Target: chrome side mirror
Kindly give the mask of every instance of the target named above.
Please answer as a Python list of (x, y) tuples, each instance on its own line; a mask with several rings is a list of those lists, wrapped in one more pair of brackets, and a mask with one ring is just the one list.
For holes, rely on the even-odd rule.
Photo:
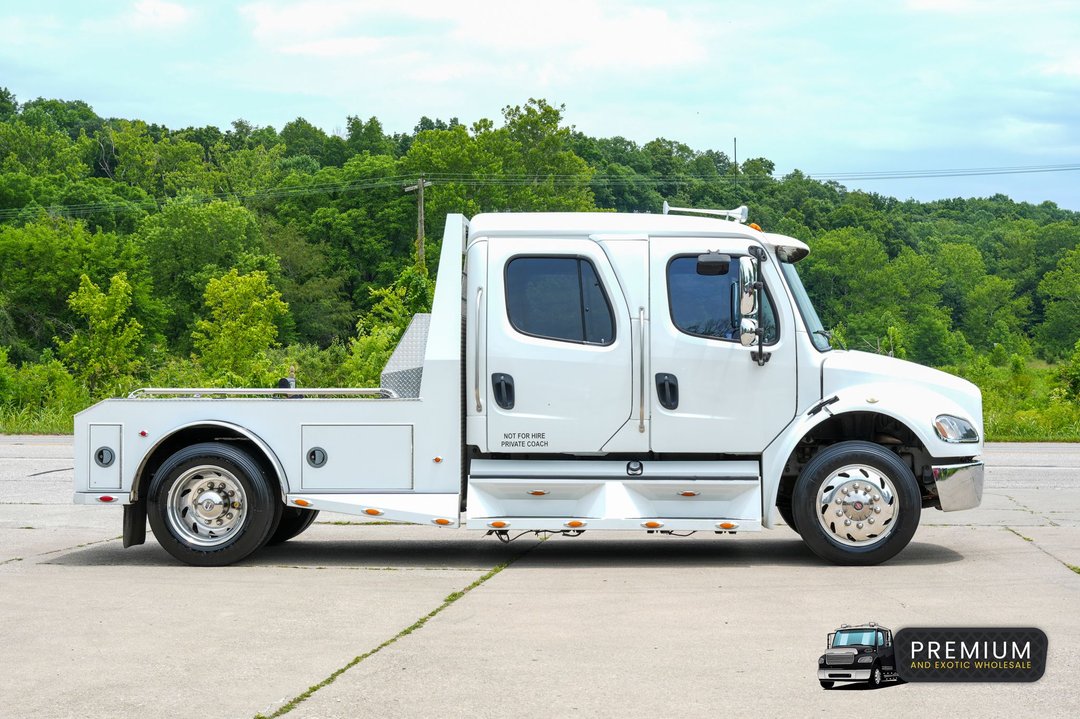
[(751, 346), (758, 342), (758, 324), (756, 319), (743, 316), (740, 321), (739, 334), (739, 339), (742, 346)]
[(758, 295), (758, 264), (756, 259), (751, 257), (742, 257), (739, 261), (739, 274), (740, 300), (739, 305), (740, 313), (744, 318), (755, 313), (757, 309)]

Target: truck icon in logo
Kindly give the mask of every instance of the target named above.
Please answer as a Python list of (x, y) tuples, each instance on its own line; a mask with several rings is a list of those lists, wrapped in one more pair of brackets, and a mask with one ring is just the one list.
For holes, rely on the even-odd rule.
[(885, 681), (899, 681), (896, 669), (895, 652), (892, 631), (873, 622), (858, 625), (842, 624), (840, 628), (828, 635), (826, 653), (818, 658), (818, 679), (823, 689), (831, 689), (838, 682), (865, 683), (874, 688), (880, 687)]

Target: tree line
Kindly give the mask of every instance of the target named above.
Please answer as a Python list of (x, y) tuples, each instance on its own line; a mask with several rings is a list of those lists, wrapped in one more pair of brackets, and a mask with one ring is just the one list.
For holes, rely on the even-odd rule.
[[(564, 108), (538, 99), (504, 109), (500, 121), (421, 118), (411, 133), (387, 133), (376, 117), (348, 116), (344, 131), (331, 135), (300, 117), (278, 129), (237, 120), (224, 130), (213, 126), (173, 129), (135, 119), (101, 118), (86, 102), (39, 98), (22, 102), (0, 88), (0, 430), (56, 430), (70, 427), (70, 413), (95, 400), (145, 385), (269, 386), (294, 367), (303, 386), (377, 383), (379, 371), (412, 314), (429, 307), (443, 223), (448, 212), (523, 211), (658, 212), (664, 200), (680, 207), (750, 207), (751, 219), (767, 230), (801, 238), (813, 248), (799, 270), (835, 345), (896, 355), (965, 375), (983, 386), (991, 434), (1005, 438), (1080, 438), (1080, 215), (1053, 204), (1016, 203), (1005, 196), (918, 202), (854, 190), (795, 171), (780, 177), (766, 157), (734, 163), (727, 154), (661, 138), (642, 144), (619, 137), (589, 137), (564, 123)], [(432, 183), (426, 190), (427, 266), (416, 262), (416, 196), (403, 190), (422, 176)]]

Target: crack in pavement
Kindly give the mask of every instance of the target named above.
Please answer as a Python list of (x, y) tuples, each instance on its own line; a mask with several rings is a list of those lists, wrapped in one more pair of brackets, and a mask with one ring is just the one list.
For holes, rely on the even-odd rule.
[(423, 627), (432, 619), (470, 592), (479, 587), (537, 547), (544, 540), (542, 539), (535, 544), (513, 557), (489, 570), (482, 576), (464, 588), (448, 595), (440, 605), (404, 629), (366, 653), (357, 656), (321, 681), (288, 701), (268, 716), (261, 713), (256, 714), (254, 719), (275, 719), (290, 712), (317, 692), (333, 683), (342, 675), (370, 657)]

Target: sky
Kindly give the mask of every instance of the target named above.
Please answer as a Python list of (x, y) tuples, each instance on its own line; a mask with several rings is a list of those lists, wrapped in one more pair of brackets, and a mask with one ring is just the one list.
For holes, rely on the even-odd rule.
[[(1007, 194), (1014, 199), (1080, 209), (1080, 4), (1072, 0), (839, 0), (734, 2), (697, 0), (545, 0), (541, 2), (458, 0), (67, 0), (0, 0), (0, 83), (23, 101), (37, 97), (85, 100), (102, 116), (141, 119), (175, 128), (212, 124), (226, 129), (234, 119), (278, 127), (300, 116), (330, 132), (342, 132), (348, 115), (379, 118), (387, 132), (410, 132), (421, 116), (472, 123), (486, 117), (500, 122), (502, 109), (537, 97), (565, 107), (565, 121), (591, 136), (623, 136), (641, 144), (660, 137), (730, 154), (738, 137), (738, 158), (768, 157), (781, 175), (794, 169), (858, 189), (918, 200)], [(945, 171), (1012, 167), (1005, 175)], [(885, 174), (881, 179), (852, 177), (858, 173)]]

